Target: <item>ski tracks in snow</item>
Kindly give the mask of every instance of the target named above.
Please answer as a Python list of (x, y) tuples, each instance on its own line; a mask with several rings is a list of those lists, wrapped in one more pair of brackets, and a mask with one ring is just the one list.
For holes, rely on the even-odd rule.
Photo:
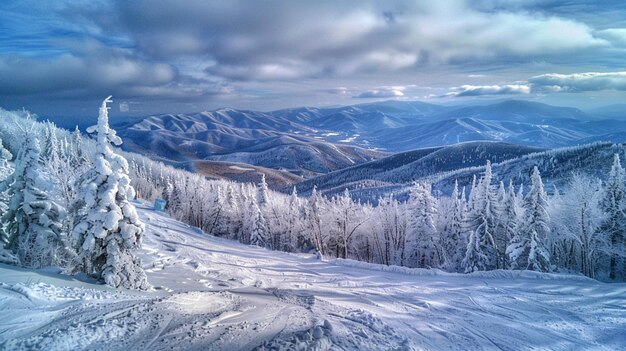
[(480, 349), (493, 350), (542, 349), (588, 349), (613, 350), (626, 349), (626, 284), (603, 284), (589, 280), (547, 276), (508, 277), (447, 274), (390, 267), (381, 269), (356, 262), (324, 262), (307, 255), (279, 253), (207, 236), (196, 229), (144, 208), (138, 208), (147, 228), (141, 257), (154, 291), (148, 292), (121, 292), (99, 285), (52, 277), (42, 273), (0, 266), (0, 309), (4, 318), (0, 323), (0, 349), (20, 350), (45, 349), (49, 351), (70, 349), (145, 350), (417, 350)]

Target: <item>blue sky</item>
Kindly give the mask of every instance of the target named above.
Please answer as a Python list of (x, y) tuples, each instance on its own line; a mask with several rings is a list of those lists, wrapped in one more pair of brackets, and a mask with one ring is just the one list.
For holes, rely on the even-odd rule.
[(468, 101), (513, 98), (586, 108), (625, 102), (626, 93), (626, 1), (458, 1), (223, 1), (4, 1), (0, 2), (0, 106), (11, 109), (24, 107), (42, 115), (92, 115), (100, 99), (112, 93), (117, 104), (112, 113), (141, 115), (164, 112), (186, 112), (227, 107), (267, 110), (303, 105), (320, 106), (357, 103), (388, 99), (420, 100), (435, 103), (462, 103)]

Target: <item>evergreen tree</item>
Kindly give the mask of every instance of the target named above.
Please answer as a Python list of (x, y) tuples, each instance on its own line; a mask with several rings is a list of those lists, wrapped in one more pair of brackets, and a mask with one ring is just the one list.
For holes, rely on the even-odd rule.
[(450, 270), (456, 271), (460, 268), (460, 264), (464, 256), (467, 245), (464, 235), (465, 209), (465, 202), (464, 195), (459, 194), (458, 183), (455, 179), (453, 191), (450, 198), (451, 204), (445, 216), (441, 217), (445, 222), (442, 234), (442, 247), (444, 254), (445, 267)]
[[(496, 238), (498, 249), (503, 254), (499, 255), (501, 260), (499, 263), (499, 268), (509, 268), (508, 257), (506, 251), (517, 229), (521, 210), (516, 195), (514, 186), (511, 179), (507, 190), (503, 194), (501, 189), (498, 200), (502, 205)], [(504, 188), (502, 182), (500, 189)]]
[(103, 101), (99, 112), (98, 125), (90, 128), (88, 132), (97, 131), (97, 145), (93, 168), (84, 177), (81, 189), (84, 193), (86, 208), (73, 231), (74, 243), (79, 255), (81, 270), (113, 287), (122, 287), (134, 289), (145, 289), (149, 287), (145, 274), (141, 266), (139, 258), (135, 256), (135, 251), (141, 244), (144, 225), (138, 218), (135, 208), (130, 201), (136, 196), (128, 175), (128, 163), (123, 157), (113, 152), (111, 145), (121, 145), (121, 140), (109, 126), (107, 103), (111, 102), (110, 97)]
[(269, 204), (269, 191), (268, 186), (266, 182), (265, 174), (262, 174), (261, 180), (258, 185), (258, 204), (260, 208), (263, 208)]
[(405, 247), (409, 264), (418, 267), (439, 267), (442, 262), (442, 255), (439, 243), (439, 237), (435, 226), (437, 214), (437, 200), (431, 195), (431, 188), (429, 184), (423, 184), (416, 182), (412, 188), (410, 194), (410, 199), (408, 205), (408, 232), (407, 234), (408, 242)]
[(68, 249), (65, 235), (62, 231), (62, 222), (65, 215), (65, 209), (49, 196), (52, 191), (50, 181), (45, 175), (41, 161), (41, 150), (38, 139), (31, 133), (27, 133), (25, 144), (18, 154), (15, 170), (6, 184), (10, 184), (8, 188), (8, 194), (10, 198), (7, 210), (2, 217), (2, 221), (5, 225), (3, 239), (8, 249), (12, 251), (21, 265), (38, 268), (52, 265), (64, 267), (71, 253)]
[(529, 190), (524, 199), (524, 217), (519, 229), (506, 250), (512, 269), (524, 269), (547, 272), (551, 270), (550, 256), (546, 244), (550, 233), (547, 197), (540, 174), (537, 167), (535, 165), (531, 178), (531, 185)]
[(626, 182), (625, 170), (621, 165), (619, 155), (615, 154), (612, 166), (607, 179), (605, 187), (604, 196), (600, 203), (602, 210), (606, 213), (606, 218), (600, 228), (605, 239), (605, 250), (609, 255), (610, 259), (609, 266), (609, 278), (614, 281), (619, 275), (622, 279), (626, 273), (624, 270), (624, 256), (626, 256), (626, 252), (624, 252), (626, 235)]
[(250, 233), (250, 244), (262, 247), (266, 246), (268, 241), (268, 237), (266, 221), (256, 201), (252, 201), (250, 205), (249, 217), (248, 219), (250, 222), (248, 226)]
[(485, 169), (485, 173), (470, 195), (471, 208), (468, 212), (467, 226), (468, 234), (468, 244), (464, 258), (461, 264), (465, 272), (470, 272), (482, 270), (490, 270), (497, 267), (498, 255), (494, 236), (497, 224), (498, 212), (496, 201), (495, 193), (491, 184), (493, 175), (490, 162), (488, 161)]

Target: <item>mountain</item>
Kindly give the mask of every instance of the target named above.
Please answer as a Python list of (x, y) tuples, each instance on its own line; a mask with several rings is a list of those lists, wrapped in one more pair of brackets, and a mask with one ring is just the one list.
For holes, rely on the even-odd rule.
[(519, 100), (508, 100), (500, 102), (486, 105), (467, 106), (459, 107), (434, 115), (433, 118), (439, 120), (459, 118), (470, 118), (486, 120), (492, 120), (541, 124), (554, 121), (555, 119), (564, 120), (571, 119), (580, 121), (591, 120), (591, 116), (576, 108), (566, 107), (559, 107), (536, 102)]
[[(422, 164), (428, 164), (427, 160), (434, 158), (436, 152), (430, 152), (424, 158), (424, 162), (410, 163), (404, 166), (390, 169), (384, 172), (371, 172), (363, 177), (350, 168), (301, 182), (296, 185), (301, 194), (316, 185), (329, 196), (348, 188), (354, 198), (375, 202), (381, 195), (393, 193), (396, 198), (403, 200), (407, 198), (409, 189), (414, 179), (432, 184), (435, 192), (449, 194), (456, 179), (461, 187), (469, 188), (474, 175), (480, 177), (484, 172), (486, 160), (491, 159), (494, 178), (502, 180), (507, 186), (510, 180), (517, 186), (521, 184), (528, 184), (530, 175), (535, 165), (539, 168), (547, 191), (552, 193), (554, 186), (563, 189), (572, 174), (577, 172), (593, 175), (602, 178), (609, 172), (614, 154), (624, 155), (626, 149), (624, 145), (604, 142), (542, 151), (527, 149), (521, 149), (515, 153), (515, 145), (499, 145), (509, 148), (509, 153), (498, 159), (487, 154), (474, 162), (462, 165), (450, 158), (442, 162), (445, 167), (420, 168)], [(447, 147), (438, 149), (437, 152), (448, 152)], [(460, 144), (461, 149), (466, 148), (466, 144)], [(367, 164), (359, 166), (367, 169)], [(385, 158), (376, 162), (385, 162)], [(336, 177), (336, 181), (328, 181)], [(360, 167), (353, 167), (356, 171)]]
[(123, 146), (126, 150), (142, 153), (167, 162), (194, 162), (205, 160), (244, 163), (277, 169), (285, 169), (294, 174), (308, 176), (320, 174), (383, 157), (385, 153), (349, 145), (335, 145), (314, 136), (316, 130), (304, 125), (265, 113), (227, 109), (193, 114), (167, 114), (148, 117), (138, 123), (122, 126), (118, 133), (126, 140)]
[(329, 108), (301, 107), (264, 112), (223, 108), (213, 111), (188, 114), (166, 114), (112, 121), (113, 126), (124, 139), (126, 150), (139, 152), (168, 163), (184, 165), (189, 169), (194, 169), (194, 163), (201, 161), (215, 161), (231, 163), (242, 163), (289, 172), (297, 176), (309, 178), (381, 158), (393, 153), (432, 147), (438, 147), (472, 141), (493, 141), (545, 148), (557, 148), (599, 141), (622, 142), (626, 131), (626, 120), (603, 119), (575, 108), (553, 106), (530, 101), (506, 100), (490, 104), (455, 106), (443, 106), (415, 101), (386, 101)]
[(596, 116), (596, 118), (610, 119), (626, 119), (626, 104), (614, 104), (606, 106), (600, 107), (588, 110), (588, 113), (591, 115)]
[(345, 188), (354, 189), (362, 189), (408, 183), (434, 174), (483, 165), (489, 160), (493, 162), (500, 162), (536, 152), (544, 151), (546, 149), (495, 142), (468, 142), (449, 146), (428, 148), (399, 153), (382, 159), (347, 168), (306, 180), (296, 184), (298, 191), (303, 194), (308, 194), (314, 186), (324, 193), (331, 194), (343, 191)]

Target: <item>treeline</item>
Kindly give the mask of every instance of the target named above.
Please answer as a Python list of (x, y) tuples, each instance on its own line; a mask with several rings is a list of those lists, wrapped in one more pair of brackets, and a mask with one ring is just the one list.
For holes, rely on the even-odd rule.
[(456, 184), (451, 196), (433, 196), (430, 184), (414, 183), (408, 201), (398, 201), (391, 195), (380, 198), (376, 206), (353, 200), (348, 192), (327, 198), (314, 189), (310, 198), (299, 197), (295, 188), (291, 195), (270, 191), (263, 178), (258, 184), (242, 184), (225, 181), (207, 180), (201, 176), (163, 166), (143, 158), (130, 161), (133, 183), (140, 197), (152, 200), (161, 196), (168, 201), (167, 211), (176, 219), (197, 227), (210, 234), (272, 249), (290, 252), (318, 252), (323, 256), (354, 259), (374, 263), (412, 267), (435, 268), (458, 272), (501, 269), (524, 269), (548, 272), (579, 272), (591, 277), (607, 280), (623, 280), (626, 273), (626, 176), (616, 153), (610, 172), (604, 180), (581, 173), (572, 174), (566, 187), (552, 190), (548, 197), (537, 166), (527, 177), (526, 185), (494, 180), (489, 161), (481, 175), (464, 188)]
[[(263, 178), (258, 184), (213, 180), (152, 161), (143, 156), (115, 150), (110, 146), (121, 142), (111, 129), (99, 126), (96, 140), (55, 128), (51, 123), (38, 123), (19, 113), (3, 112), (0, 134), (8, 149), (1, 152), (0, 175), (2, 182), (2, 239), (5, 243), (4, 260), (30, 267), (53, 265), (64, 267), (69, 273), (85, 272), (114, 286), (146, 287), (145, 276), (133, 252), (140, 245), (142, 228), (130, 201), (134, 195), (150, 201), (160, 198), (167, 200), (167, 212), (176, 219), (202, 229), (206, 233), (272, 249), (290, 252), (319, 252), (321, 256), (353, 259), (380, 264), (442, 269), (459, 272), (500, 269), (527, 269), (541, 271), (578, 272), (598, 279), (623, 280), (626, 273), (626, 179), (617, 154), (607, 178), (600, 179), (582, 174), (572, 174), (568, 185), (548, 196), (537, 168), (527, 176), (526, 185), (507, 183), (494, 179), (489, 162), (484, 171), (469, 184), (455, 185), (451, 196), (434, 196), (429, 184), (414, 183), (408, 201), (399, 201), (390, 195), (380, 198), (376, 206), (353, 200), (348, 192), (327, 198), (314, 189), (308, 198), (299, 197), (295, 188), (290, 195), (269, 190)], [(17, 196), (13, 189), (29, 188), (39, 195)], [(18, 179), (41, 179), (31, 185), (17, 185)], [(18, 235), (15, 228), (26, 228), (36, 234)], [(19, 216), (8, 215), (16, 209), (22, 211)], [(9, 151), (17, 155), (11, 165)]]

